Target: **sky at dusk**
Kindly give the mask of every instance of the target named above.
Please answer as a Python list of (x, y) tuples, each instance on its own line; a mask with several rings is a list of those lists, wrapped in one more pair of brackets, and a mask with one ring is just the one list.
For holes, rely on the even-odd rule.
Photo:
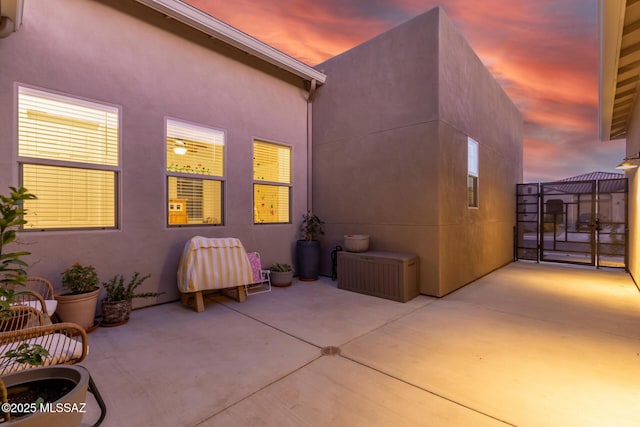
[(523, 114), (524, 122), (524, 182), (551, 181), (594, 171), (611, 171), (624, 157), (624, 141), (600, 142), (597, 133), (598, 69), (597, 0), (303, 0), (184, 0), (184, 1), (303, 62), (312, 66), (347, 50), (438, 5), (442, 7)]

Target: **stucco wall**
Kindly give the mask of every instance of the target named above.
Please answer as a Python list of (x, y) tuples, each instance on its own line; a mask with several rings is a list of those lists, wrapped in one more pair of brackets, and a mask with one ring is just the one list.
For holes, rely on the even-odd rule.
[[(440, 192), (439, 204), (440, 224), (440, 269), (439, 294), (446, 294), (513, 260), (513, 228), (515, 224), (515, 184), (523, 181), (522, 115), (447, 16), (441, 12), (439, 23), (439, 99), (440, 141), (441, 145), (439, 174)], [(467, 207), (465, 178), (467, 171), (467, 135), (479, 143), (479, 205), (477, 209)]]
[[(522, 119), (519, 112), (441, 10), (436, 8), (316, 67), (328, 75), (327, 84), (320, 88), (314, 103), (314, 210), (327, 224), (325, 229), (323, 273), (331, 272), (329, 254), (347, 232), (371, 234), (371, 249), (416, 252), (420, 257), (420, 287), (422, 293), (441, 296), (510, 261), (512, 254), (512, 237), (515, 220), (514, 185), (522, 180)], [(480, 209), (467, 208), (467, 135), (477, 140), (480, 148)]]
[[(75, 261), (95, 265), (102, 281), (117, 273), (131, 274), (135, 271), (152, 274), (142, 290), (167, 292), (157, 302), (172, 300), (178, 296), (175, 276), (181, 249), (189, 238), (196, 235), (240, 238), (247, 249), (261, 251), (263, 263), (292, 261), (292, 245), (297, 235), (297, 224), (253, 226), (252, 201), (252, 139), (257, 138), (293, 146), (293, 171), (292, 218), (298, 218), (306, 209), (306, 94), (302, 82), (204, 36), (133, 1), (48, 0), (25, 2), (24, 23), (20, 31), (0, 41), (1, 72), (0, 79), (0, 192), (4, 193), (8, 185), (18, 185), (18, 168), (16, 160), (16, 82), (121, 107), (121, 140), (122, 160), (120, 216), (121, 228), (116, 231), (37, 232), (21, 233), (19, 241), (32, 252), (30, 274), (48, 277), (59, 287), (61, 271)], [(170, 117), (221, 129), (226, 132), (225, 226), (166, 227), (166, 196), (164, 117)], [(155, 301), (138, 301), (139, 306)]]
[[(628, 253), (628, 268), (636, 284), (640, 283), (640, 175), (637, 168), (625, 170), (625, 176), (629, 179), (628, 196), (628, 228), (629, 230), (627, 255)], [(626, 152), (626, 157), (631, 157), (636, 153), (640, 152), (640, 108), (636, 102), (630, 121), (627, 135)]]

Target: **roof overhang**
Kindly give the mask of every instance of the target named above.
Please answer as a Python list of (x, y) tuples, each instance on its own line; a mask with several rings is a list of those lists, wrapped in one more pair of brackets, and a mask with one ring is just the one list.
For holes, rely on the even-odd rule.
[(0, 38), (3, 38), (18, 30), (22, 23), (23, 5), (25, 0), (0, 0)]
[(326, 75), (270, 46), (211, 16), (189, 5), (177, 0), (136, 0), (136, 1), (204, 33), (244, 52), (252, 55), (268, 63), (287, 71), (308, 81), (314, 80), (320, 84), (325, 83)]
[(627, 134), (630, 117), (637, 101), (640, 78), (640, 0), (599, 0), (598, 9), (599, 33), (599, 137), (603, 140), (611, 140), (625, 138)]

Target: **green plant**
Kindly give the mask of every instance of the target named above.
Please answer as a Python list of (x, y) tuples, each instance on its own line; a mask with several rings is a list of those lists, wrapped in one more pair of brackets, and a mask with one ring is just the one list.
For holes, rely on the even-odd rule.
[(107, 294), (106, 302), (126, 301), (130, 301), (135, 298), (142, 298), (155, 297), (163, 294), (165, 292), (157, 293), (152, 292), (140, 293), (135, 293), (135, 289), (139, 287), (144, 281), (150, 277), (150, 274), (140, 277), (140, 273), (135, 272), (125, 287), (124, 283), (124, 279), (123, 275), (117, 275), (108, 281), (103, 283), (103, 286)]
[(38, 344), (30, 344), (26, 342), (22, 342), (19, 346), (14, 349), (8, 350), (2, 357), (7, 359), (6, 364), (10, 364), (12, 362), (23, 363), (33, 366), (39, 366), (43, 364), (44, 358), (49, 356), (49, 352), (45, 348)]
[(300, 229), (303, 239), (307, 241), (315, 240), (316, 236), (324, 234), (323, 228), (324, 222), (320, 220), (318, 216), (309, 211), (303, 215), (303, 220), (301, 224)]
[(25, 269), (28, 265), (21, 257), (31, 254), (28, 251), (6, 252), (5, 247), (16, 240), (16, 230), (28, 222), (22, 218), (26, 211), (22, 206), (24, 200), (36, 199), (36, 196), (28, 192), (26, 188), (9, 187), (10, 191), (9, 195), (0, 195), (0, 317), (7, 318), (12, 315), (10, 308), (15, 296), (25, 292), (16, 292), (15, 286), (22, 286), (27, 276)]
[(23, 187), (18, 188), (10, 187), (10, 196), (0, 195), (0, 284), (4, 289), (4, 285), (11, 284), (9, 285), (23, 284), (26, 277), (26, 273), (25, 268), (29, 265), (20, 258), (30, 254), (30, 252), (24, 251), (5, 253), (5, 246), (15, 241), (17, 229), (28, 222), (22, 218), (26, 211), (22, 206), (24, 200), (36, 199), (36, 196), (30, 193)]
[(293, 271), (293, 267), (289, 264), (283, 263), (276, 263), (269, 267), (270, 272), (271, 271), (280, 272), (286, 272)]
[(98, 276), (94, 267), (90, 265), (88, 266), (84, 266), (77, 262), (62, 273), (62, 285), (72, 294), (77, 294), (90, 292), (96, 290), (99, 283)]

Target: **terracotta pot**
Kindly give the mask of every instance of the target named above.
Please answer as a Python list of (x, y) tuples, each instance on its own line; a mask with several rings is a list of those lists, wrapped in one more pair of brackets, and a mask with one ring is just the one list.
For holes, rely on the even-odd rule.
[(109, 302), (106, 298), (102, 300), (102, 324), (107, 325), (119, 325), (127, 323), (129, 319), (132, 307), (130, 300), (114, 301)]
[(90, 292), (78, 294), (62, 294), (54, 296), (58, 302), (56, 313), (58, 314), (62, 321), (75, 323), (81, 326), (86, 330), (90, 329), (94, 324), (97, 302), (100, 291), (99, 287), (95, 290)]

